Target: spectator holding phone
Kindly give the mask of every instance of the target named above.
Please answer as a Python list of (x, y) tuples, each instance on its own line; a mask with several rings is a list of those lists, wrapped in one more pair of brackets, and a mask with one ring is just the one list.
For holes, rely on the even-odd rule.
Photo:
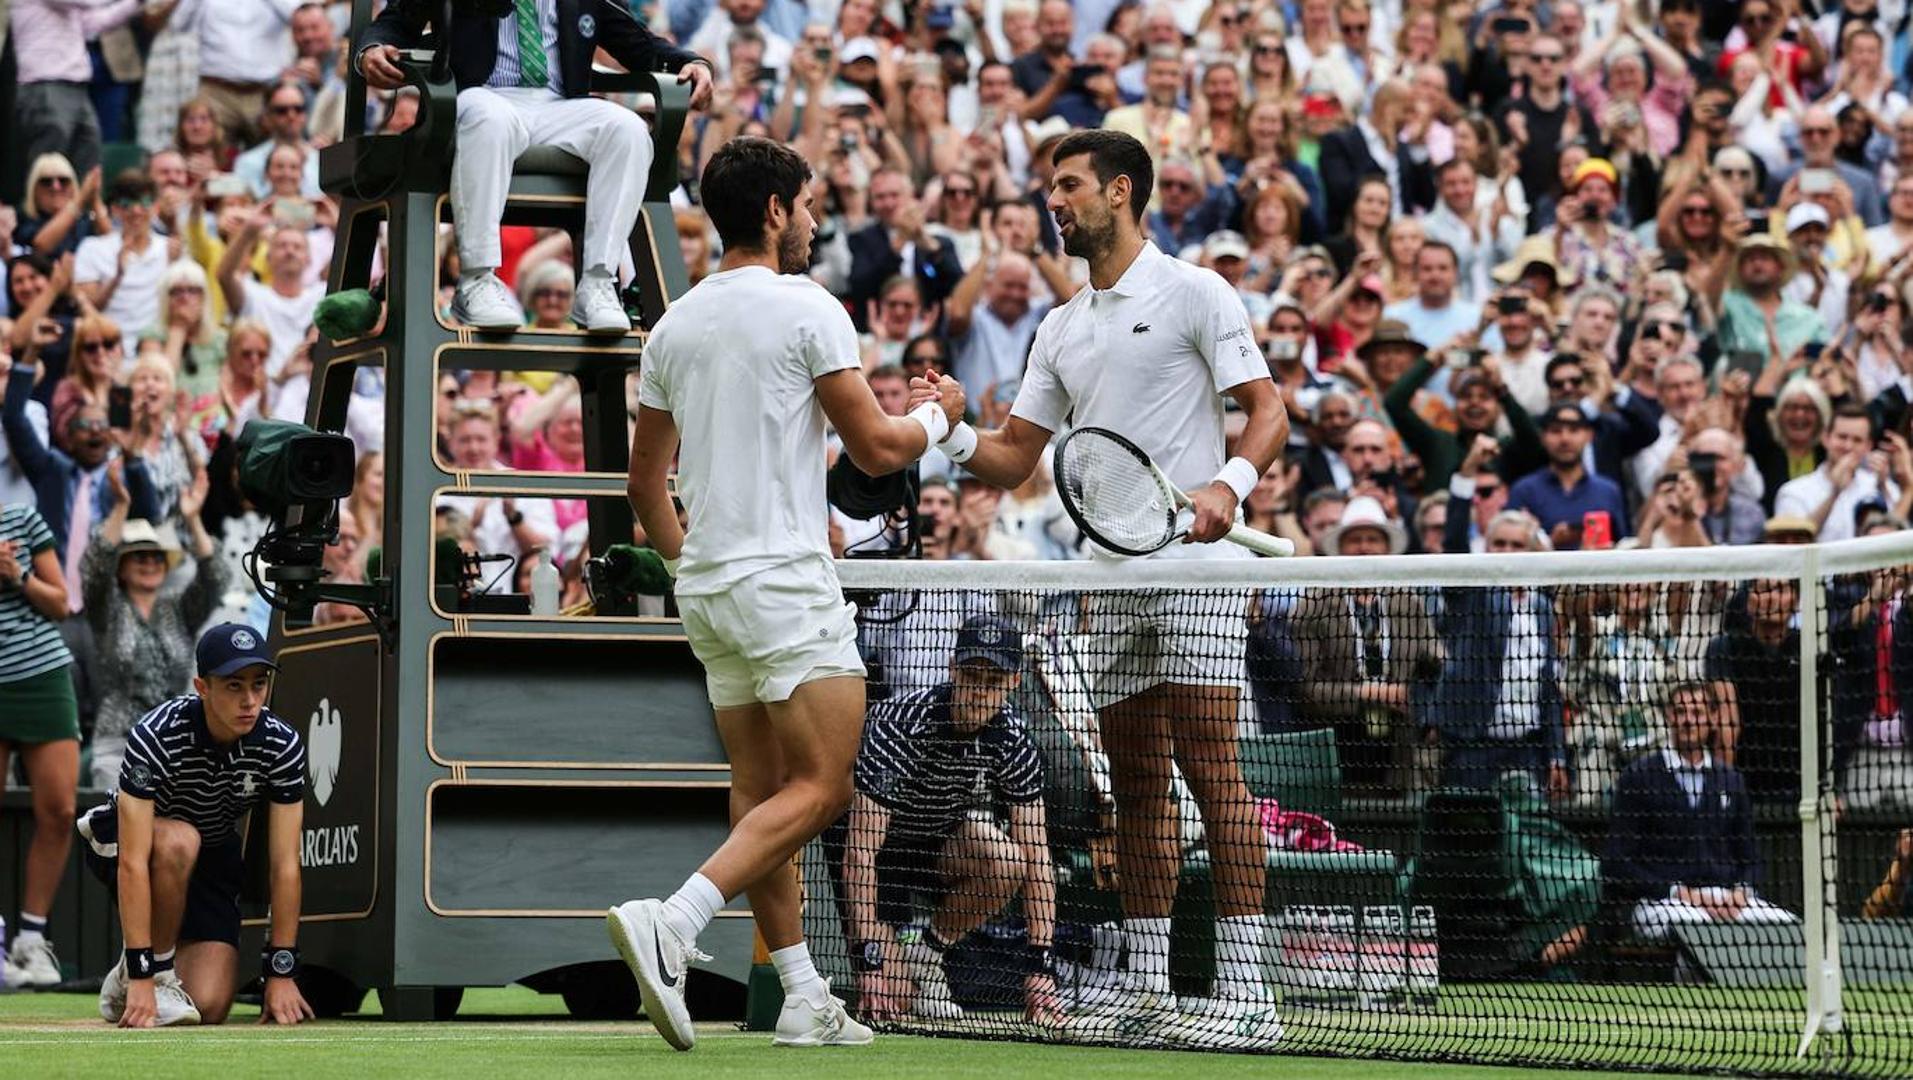
[[(216, 275), (229, 307), (237, 316), (260, 321), (270, 333), (272, 348), (265, 367), (266, 376), (277, 386), (286, 383), (288, 362), (312, 324), (312, 314), (327, 287), (323, 281), (307, 284), (307, 272), (311, 262), (311, 250), (306, 228), (294, 223), (277, 224), (274, 212), (274, 200), (258, 205), (220, 257)], [(248, 269), (262, 236), (268, 236), (266, 258), (268, 281), (261, 283)]]
[(1717, 298), (1720, 314), (1715, 340), (1724, 356), (1741, 350), (1768, 356), (1787, 356), (1811, 343), (1824, 343), (1828, 337), (1826, 324), (1816, 309), (1787, 296), (1783, 290), (1790, 276), (1794, 255), (1790, 247), (1771, 233), (1756, 230), (1740, 239), (1735, 250), (1731, 281)]
[(1813, 472), (1782, 485), (1775, 498), (1775, 516), (1803, 517), (1814, 523), (1821, 543), (1852, 538), (1856, 533), (1855, 511), (1869, 499), (1884, 497), (1890, 507), (1900, 503), (1901, 489), (1892, 476), (1892, 463), (1887, 451), (1874, 446), (1872, 420), (1864, 405), (1844, 403), (1834, 408), (1832, 418), (1822, 439), (1827, 456)]
[(156, 324), (159, 311), (158, 284), (170, 259), (167, 240), (154, 232), (155, 185), (141, 170), (129, 168), (116, 176), (107, 189), (107, 198), (114, 227), (112, 232), (82, 240), (75, 255), (74, 276), (76, 293), (83, 301), (114, 319), (122, 327), (145, 328)]
[(1582, 546), (1581, 529), (1591, 513), (1605, 515), (1610, 536), (1616, 539), (1629, 535), (1626, 501), (1619, 484), (1588, 469), (1587, 452), (1593, 429), (1578, 403), (1564, 401), (1549, 407), (1541, 416), (1541, 440), (1548, 458), (1546, 467), (1519, 477), (1510, 488), (1509, 507), (1532, 513), (1557, 549), (1572, 550)]

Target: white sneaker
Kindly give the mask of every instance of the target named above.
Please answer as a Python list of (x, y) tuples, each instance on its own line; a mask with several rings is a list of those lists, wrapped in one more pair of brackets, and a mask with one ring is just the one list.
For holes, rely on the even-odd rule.
[(917, 1017), (936, 1020), (962, 1020), (965, 1011), (955, 1002), (943, 964), (944, 957), (919, 940), (903, 942), (901, 950), (903, 959), (907, 965), (916, 989), (911, 1011)]
[(1099, 994), (1099, 1001), (1072, 1015), (1069, 1028), (1083, 1038), (1131, 1047), (1155, 1047), (1168, 1045), (1177, 1038), (1182, 1019), (1179, 1002), (1173, 994), (1144, 990), (1127, 989)]
[(1254, 1050), (1271, 1048), (1281, 1041), (1285, 1032), (1273, 995), (1263, 988), (1246, 996), (1222, 996), (1211, 998), (1185, 1000), (1183, 1020), (1176, 1030), (1177, 1041), (1182, 1045), (1209, 1050)]
[(696, 1035), (684, 997), (688, 968), (693, 960), (707, 961), (712, 958), (683, 943), (662, 920), (662, 901), (643, 898), (607, 910), (607, 926), (612, 942), (636, 978), (645, 1012), (664, 1039), (677, 1050), (689, 1050), (695, 1045)]
[(825, 1046), (868, 1046), (875, 1038), (871, 1029), (850, 1016), (842, 1001), (834, 996), (829, 996), (825, 1005), (817, 1006), (800, 997), (786, 997), (778, 1019), (773, 1044), (777, 1046), (804, 1047)]
[(4, 967), (4, 985), (16, 989), (50, 989), (65, 981), (50, 941), (39, 935), (28, 936), (23, 934), (16, 937)]
[(99, 995), (99, 1011), (102, 1018), (110, 1023), (117, 1024), (123, 1017), (127, 1002), (127, 983), (124, 971), (124, 960), (123, 958), (105, 975)]
[(450, 311), (451, 318), (458, 323), (484, 331), (503, 332), (519, 329), (525, 322), (524, 313), (509, 289), (494, 273), (488, 273), (460, 281)]
[(199, 1025), (202, 1016), (181, 982), (175, 969), (154, 974), (154, 985), (156, 1012), (155, 1027)]
[(577, 283), (570, 318), (589, 334), (626, 334), (633, 328), (619, 296), (616, 279), (597, 272), (586, 272)]

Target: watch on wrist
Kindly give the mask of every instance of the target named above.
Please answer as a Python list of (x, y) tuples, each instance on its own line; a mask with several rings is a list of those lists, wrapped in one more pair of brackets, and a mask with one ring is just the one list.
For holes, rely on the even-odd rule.
[(853, 967), (860, 973), (874, 973), (882, 970), (884, 963), (883, 943), (875, 939), (870, 939), (862, 942), (852, 954), (851, 959)]
[(515, 528), (522, 524), (524, 517), (522, 511), (515, 510), (505, 516), (505, 519), (510, 527)]
[(293, 978), (301, 971), (300, 953), (296, 947), (274, 947), (269, 945), (261, 949), (261, 973), (263, 978)]

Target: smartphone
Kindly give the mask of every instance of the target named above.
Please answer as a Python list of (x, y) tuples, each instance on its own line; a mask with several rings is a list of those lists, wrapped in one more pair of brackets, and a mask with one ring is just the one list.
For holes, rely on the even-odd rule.
[(1476, 355), (1473, 350), (1465, 349), (1452, 349), (1447, 352), (1446, 359), (1447, 365), (1456, 369), (1472, 366), (1476, 361)]
[(1107, 69), (1103, 65), (1095, 64), (1077, 64), (1072, 69), (1069, 80), (1069, 88), (1078, 92), (1086, 90), (1088, 82), (1092, 79), (1106, 73)]
[(832, 55), (832, 50), (830, 46), (819, 46), (812, 49), (812, 54), (814, 59), (820, 64), (827, 65), (831, 59)]
[(1891, 302), (1888, 296), (1878, 291), (1868, 296), (1866, 303), (1866, 310), (1876, 313), (1882, 313), (1886, 311)]
[(1769, 216), (1765, 211), (1749, 211), (1745, 215), (1749, 225), (1749, 231), (1753, 233), (1762, 233), (1770, 231)]
[(311, 228), (316, 216), (315, 208), (311, 202), (302, 198), (288, 198), (282, 197), (273, 203), (272, 217), (276, 224), (300, 228)]
[(1584, 513), (1581, 529), (1581, 538), (1580, 549), (1585, 550), (1604, 550), (1613, 548), (1612, 523), (1610, 514), (1606, 511), (1595, 510)]
[(1836, 176), (1832, 169), (1809, 168), (1800, 171), (1798, 189), (1802, 195), (1828, 194), (1834, 191)]
[(1528, 306), (1526, 299), (1519, 296), (1512, 296), (1504, 294), (1497, 299), (1497, 310), (1502, 314), (1516, 314), (1526, 311)]
[(1719, 456), (1713, 453), (1701, 452), (1691, 452), (1688, 458), (1689, 465), (1703, 493), (1711, 498), (1716, 488)]
[(1685, 252), (1678, 250), (1668, 250), (1663, 253), (1661, 264), (1661, 268), (1668, 271), (1683, 272), (1688, 268), (1689, 262)]
[(954, 25), (954, 9), (949, 5), (943, 3), (932, 7), (925, 19), (925, 24), (928, 29), (935, 30), (948, 30)]
[(1492, 33), (1498, 35), (1514, 33), (1526, 33), (1531, 29), (1531, 25), (1526, 18), (1515, 16), (1500, 16), (1492, 20), (1491, 27)]
[(1744, 371), (1752, 378), (1757, 378), (1766, 365), (1766, 358), (1763, 353), (1753, 350), (1731, 350), (1728, 354), (1728, 371)]
[(1819, 359), (1825, 349), (1825, 342), (1811, 341), (1805, 344), (1803, 348), (1804, 357), (1810, 362)]
[(1888, 432), (1903, 432), (1908, 412), (1908, 400), (1903, 389), (1896, 384), (1889, 387), (1868, 404), (1868, 409), (1874, 424), (1874, 438), (1878, 443)]
[(207, 178), (205, 186), (207, 198), (218, 199), (249, 195), (251, 190), (245, 179), (229, 174), (220, 174)]
[(132, 423), (132, 389), (128, 386), (114, 386), (109, 389), (107, 412), (108, 427), (121, 430), (131, 429)]
[(1266, 353), (1269, 360), (1285, 361), (1297, 359), (1300, 355), (1300, 343), (1291, 339), (1273, 339), (1268, 342)]

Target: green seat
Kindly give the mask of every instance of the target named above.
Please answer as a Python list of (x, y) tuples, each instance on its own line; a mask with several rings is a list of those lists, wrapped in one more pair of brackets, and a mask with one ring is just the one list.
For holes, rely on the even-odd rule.
[(1244, 779), (1252, 795), (1259, 799), (1274, 799), (1286, 810), (1310, 813), (1332, 819), (1341, 809), (1341, 776), (1333, 729), (1322, 729), (1304, 732), (1246, 736), (1239, 741), (1239, 757)]
[(103, 180), (109, 182), (122, 171), (131, 170), (143, 170), (146, 158), (145, 150), (138, 143), (122, 142), (110, 142), (102, 145), (100, 163)]

